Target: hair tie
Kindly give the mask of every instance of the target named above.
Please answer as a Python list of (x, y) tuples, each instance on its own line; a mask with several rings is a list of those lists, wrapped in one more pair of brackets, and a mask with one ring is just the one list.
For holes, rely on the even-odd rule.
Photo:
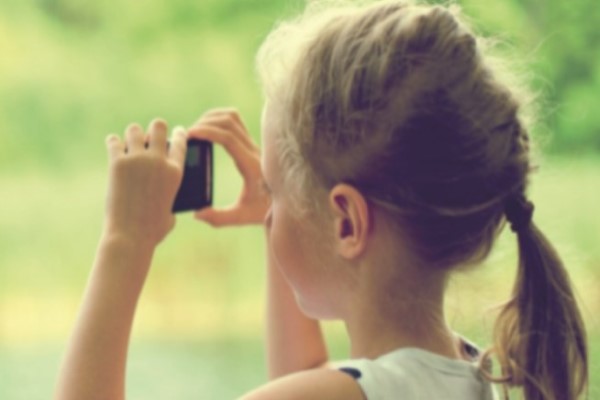
[(533, 203), (529, 201), (522, 195), (509, 197), (505, 202), (505, 211), (506, 217), (510, 224), (512, 232), (518, 233), (529, 227), (533, 216), (534, 207)]

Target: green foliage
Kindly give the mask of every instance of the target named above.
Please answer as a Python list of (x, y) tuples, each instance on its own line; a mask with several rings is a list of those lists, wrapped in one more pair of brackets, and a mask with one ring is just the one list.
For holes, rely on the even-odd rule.
[[(73, 168), (81, 163), (100, 165), (103, 155), (102, 139), (110, 132), (119, 132), (131, 121), (146, 123), (154, 116), (161, 116), (174, 124), (189, 124), (207, 108), (224, 105), (234, 105), (243, 112), (257, 138), (261, 98), (254, 74), (253, 58), (259, 44), (276, 20), (301, 8), (302, 1), (289, 2), (258, 0), (207, 0), (139, 1), (131, 0), (82, 2), (74, 0), (26, 0), (0, 3), (0, 164), (4, 168), (18, 168), (29, 164), (51, 167)], [(482, 32), (499, 37), (512, 45), (511, 57), (523, 60), (530, 72), (534, 89), (542, 94), (541, 118), (551, 135), (551, 150), (559, 152), (600, 149), (600, 113), (594, 112), (600, 107), (600, 56), (596, 49), (600, 40), (600, 34), (596, 27), (600, 21), (600, 9), (590, 0), (575, 5), (562, 1), (515, 0), (490, 4), (472, 0), (463, 0), (462, 4)]]
[(174, 124), (190, 124), (209, 107), (235, 105), (245, 114), (257, 138), (261, 98), (254, 74), (253, 57), (258, 45), (284, 7), (274, 2), (248, 1), (174, 1), (170, 2), (150, 1), (142, 3), (134, 1), (80, 3), (75, 1), (49, 1), (2, 3), (0, 7), (0, 50), (3, 56), (0, 66), (0, 127), (3, 133), (0, 139), (0, 165), (5, 167), (26, 165), (32, 163), (36, 165), (72, 167), (82, 162), (88, 165), (101, 162), (103, 155), (102, 139), (110, 132), (122, 131), (129, 122), (135, 121), (145, 124), (154, 116), (161, 116)]
[(600, 54), (597, 50), (600, 43), (600, 32), (597, 28), (600, 23), (600, 9), (593, 0), (583, 0), (578, 2), (527, 0), (511, 0), (492, 4), (475, 0), (463, 0), (464, 4), (476, 23), (486, 34), (497, 37), (511, 44), (513, 51), (510, 57), (518, 59), (517, 63), (525, 66), (532, 89), (539, 94), (539, 117), (544, 129), (550, 133), (550, 151), (561, 153), (575, 152), (596, 152), (600, 150), (600, 113), (594, 111), (600, 109)]

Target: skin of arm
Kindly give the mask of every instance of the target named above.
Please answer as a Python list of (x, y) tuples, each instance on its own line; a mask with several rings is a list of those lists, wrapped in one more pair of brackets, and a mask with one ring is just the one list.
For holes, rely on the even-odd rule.
[(153, 248), (141, 248), (127, 237), (106, 236), (101, 239), (93, 269), (73, 335), (63, 365), (55, 398), (60, 400), (91, 399), (123, 399), (125, 390), (124, 378), (129, 337), (136, 306), (153, 253)]
[(155, 120), (145, 135), (139, 125), (132, 125), (127, 128), (124, 142), (114, 134), (106, 138), (110, 161), (110, 177), (104, 230), (73, 334), (64, 359), (56, 388), (55, 399), (64, 400), (123, 399), (125, 392), (125, 370), (129, 338), (137, 302), (150, 266), (155, 248), (173, 227), (175, 222), (171, 207), (177, 190), (181, 181), (187, 141), (185, 131), (178, 129), (173, 135), (169, 150), (166, 143), (167, 127), (163, 121)]
[(327, 350), (319, 322), (308, 318), (299, 308), (292, 290), (285, 280), (279, 269), (271, 252), (267, 249), (267, 354), (269, 379), (275, 379), (296, 372), (322, 367), (326, 365), (328, 360)]

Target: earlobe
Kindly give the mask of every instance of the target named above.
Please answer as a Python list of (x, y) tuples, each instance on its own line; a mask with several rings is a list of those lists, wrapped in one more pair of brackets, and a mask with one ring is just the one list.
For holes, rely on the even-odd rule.
[(359, 257), (365, 250), (372, 222), (367, 202), (363, 195), (353, 187), (347, 184), (338, 184), (330, 191), (329, 198), (330, 206), (334, 215), (333, 222), (334, 235), (337, 251), (342, 257), (350, 260)]

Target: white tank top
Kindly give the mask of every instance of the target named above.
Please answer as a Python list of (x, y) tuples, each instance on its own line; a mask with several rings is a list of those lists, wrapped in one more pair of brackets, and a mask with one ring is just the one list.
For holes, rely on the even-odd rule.
[(354, 377), (364, 392), (368, 400), (493, 400), (497, 398), (491, 384), (482, 377), (478, 364), (479, 352), (477, 348), (467, 342), (463, 342), (464, 351), (473, 361), (451, 359), (427, 351), (415, 348), (402, 348), (386, 354), (374, 360), (364, 359), (349, 360), (335, 363), (336, 368)]

